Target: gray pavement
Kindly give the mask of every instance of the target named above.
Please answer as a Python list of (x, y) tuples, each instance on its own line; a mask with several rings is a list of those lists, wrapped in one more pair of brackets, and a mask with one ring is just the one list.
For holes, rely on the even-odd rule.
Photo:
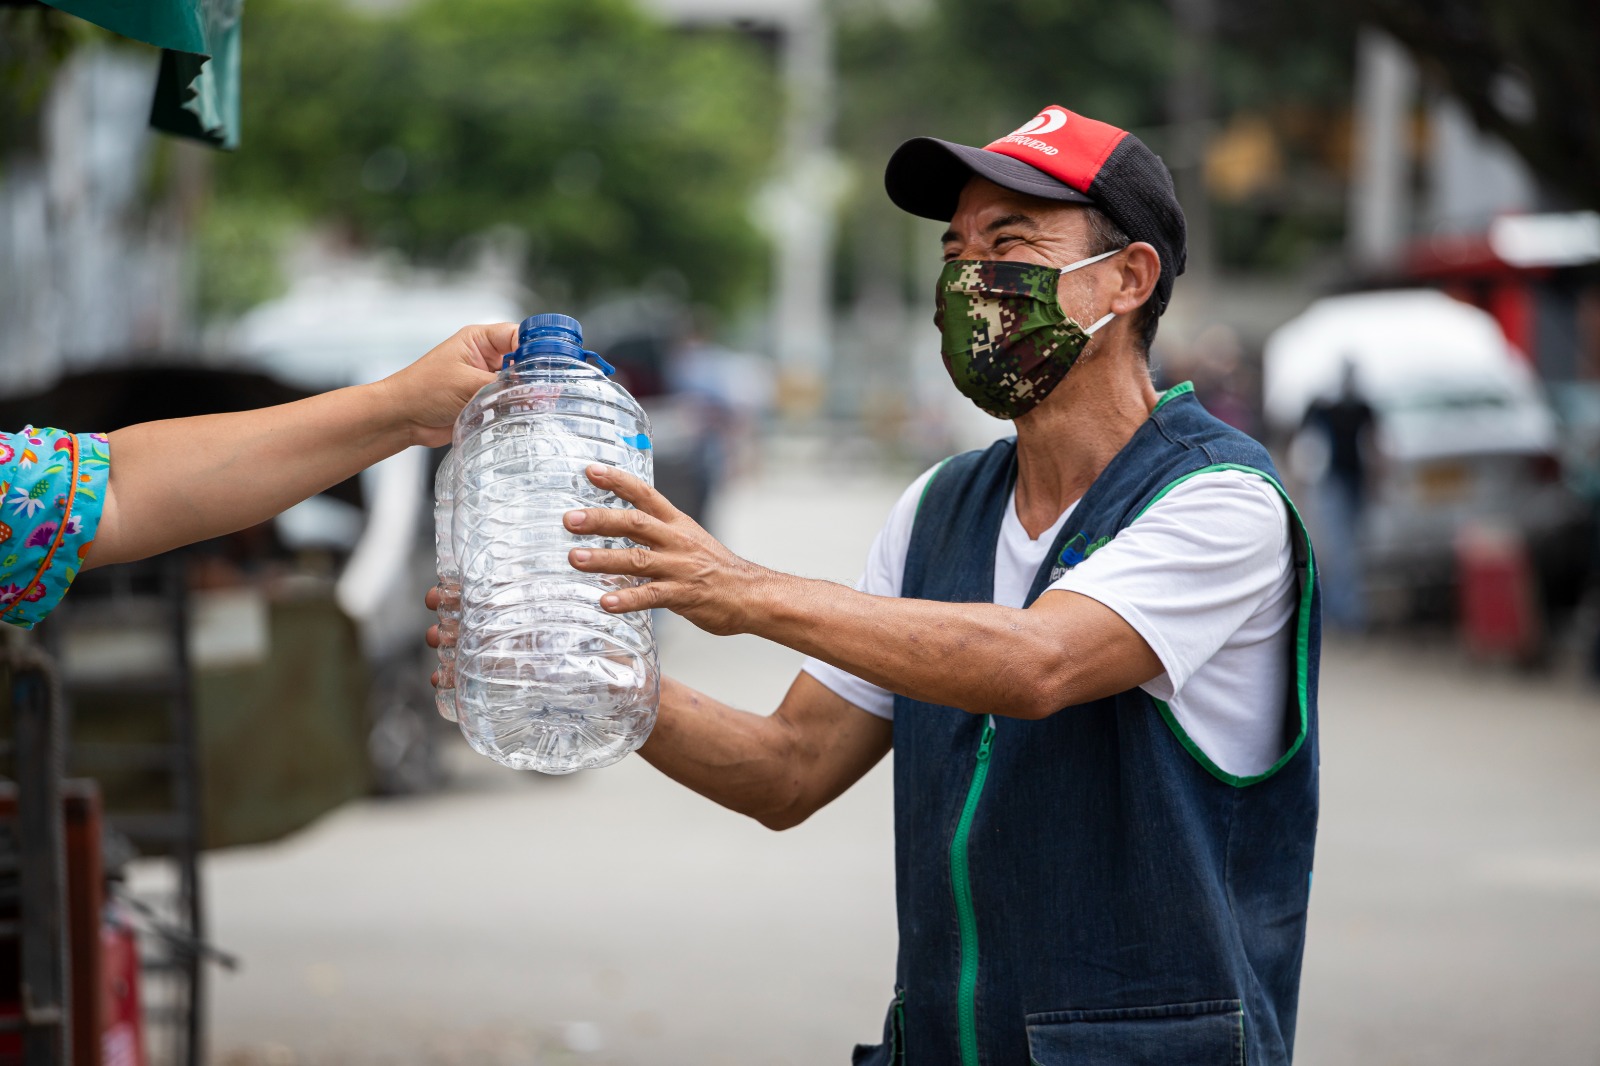
[[(212, 1061), (229, 1066), (324, 1064), (817, 1064), (847, 1062), (851, 1043), (876, 1038), (893, 979), (894, 933), (890, 780), (886, 763), (803, 827), (776, 835), (677, 787), (637, 759), (575, 778), (545, 779), (499, 769), (457, 746), (457, 788), (423, 800), (354, 803), (283, 843), (214, 854), (205, 863), (214, 940), (244, 958), (242, 971), (213, 978)], [(1376, 641), (1329, 648), (1323, 680), (1323, 815), (1301, 1010), (1299, 1061), (1310, 1066), (1526, 1063), (1600, 1065), (1600, 698), (1577, 683), (1471, 668), (1449, 649)], [(717, 529), (733, 548), (771, 566), (848, 582), (905, 478), (811, 474), (762, 477), (729, 493)], [(661, 626), (666, 670), (740, 707), (769, 711), (795, 674), (799, 656), (752, 638), (713, 639), (672, 618)]]

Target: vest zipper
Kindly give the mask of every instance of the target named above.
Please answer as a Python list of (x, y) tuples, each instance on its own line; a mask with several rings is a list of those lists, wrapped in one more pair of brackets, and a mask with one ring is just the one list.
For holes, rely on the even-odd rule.
[(962, 813), (951, 842), (950, 855), (951, 877), (958, 918), (960, 945), (960, 962), (957, 1005), (961, 1066), (979, 1066), (975, 1000), (979, 959), (975, 911), (973, 904), (968, 863), (968, 839), (988, 770), (995, 727), (994, 715), (988, 715), (976, 755), (975, 767)]

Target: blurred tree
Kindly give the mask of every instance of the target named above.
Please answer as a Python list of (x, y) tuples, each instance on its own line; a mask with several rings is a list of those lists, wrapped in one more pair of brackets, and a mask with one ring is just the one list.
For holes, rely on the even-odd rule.
[(0, 159), (17, 154), (31, 154), (37, 151), (43, 100), (58, 66), (74, 48), (89, 41), (110, 39), (111, 35), (91, 25), (46, 6), (17, 8), (0, 5)]
[(1065, 0), (1043, 5), (1032, 0), (989, 0), (981, 5), (952, 0), (932, 0), (905, 13), (902, 5), (864, 3), (840, 8), (843, 25), (839, 53), (846, 105), (841, 116), (840, 140), (853, 151), (873, 154), (880, 165), (904, 137), (927, 133), (967, 143), (984, 143), (1025, 120), (1052, 101), (1130, 127), (1155, 127), (1165, 122), (1164, 85), (1171, 68), (1172, 28), (1164, 0), (1130, 0), (1114, 5)]
[[(244, 34), (244, 149), (216, 163), (218, 198), (246, 205), (289, 205), (304, 218), (342, 226), (361, 244), (394, 246), (423, 261), (446, 261), (466, 237), (508, 227), (527, 236), (529, 280), (547, 296), (587, 298), (662, 280), (698, 301), (727, 307), (763, 292), (767, 256), (746, 208), (771, 159), (777, 93), (773, 74), (757, 44), (732, 33), (679, 34), (645, 17), (627, 0), (427, 0), (377, 11), (329, 0), (252, 0)], [(218, 214), (218, 250), (234, 246), (249, 226), (236, 211)]]
[(192, 282), (199, 319), (230, 318), (283, 293), (288, 288), (280, 264), (297, 224), (293, 209), (281, 202), (211, 197), (194, 238), (192, 264), (196, 269)]
[(1480, 127), (1500, 136), (1521, 154), (1535, 172), (1581, 204), (1600, 208), (1600, 4), (1592, 0), (1357, 0), (1356, 9), (1404, 43), (1436, 78), (1466, 105)]
[(840, 120), (840, 141), (861, 172), (850, 230), (870, 233), (883, 206), (878, 178), (888, 155), (906, 137), (924, 133), (982, 145), (1051, 102), (1133, 129), (1174, 167), (1208, 165), (1195, 151), (1239, 118), (1270, 139), (1275, 163), (1270, 177), (1236, 198), (1227, 189), (1212, 189), (1217, 260), (1235, 270), (1291, 268), (1337, 240), (1342, 222), (1343, 121), (1352, 81), (1355, 24), (1344, 4), (1285, 5), (1279, 0), (1212, 0), (1205, 12), (1210, 34), (1204, 54), (1210, 116), (1201, 118), (1201, 136), (1192, 140), (1175, 123), (1173, 87), (1180, 60), (1173, 0), (1127, 0), (1110, 6), (1081, 0), (989, 0), (981, 5), (957, 0), (879, 0), (840, 5), (842, 98), (849, 101)]

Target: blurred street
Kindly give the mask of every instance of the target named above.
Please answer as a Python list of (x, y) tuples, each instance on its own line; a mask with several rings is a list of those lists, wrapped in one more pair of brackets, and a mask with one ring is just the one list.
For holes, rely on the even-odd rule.
[[(455, 787), (416, 801), (357, 801), (280, 844), (211, 853), (205, 862), (212, 940), (244, 960), (237, 974), (213, 973), (211, 1059), (222, 1065), (624, 1063), (662, 1065), (845, 1063), (854, 1041), (875, 1041), (893, 988), (894, 934), (890, 775), (884, 765), (802, 828), (776, 835), (674, 786), (636, 757), (608, 770), (558, 780), (511, 773), (454, 747)], [(1472, 667), (1454, 647), (1409, 638), (1330, 646), (1323, 667), (1323, 809), (1297, 1050), (1301, 1064), (1598, 1064), (1600, 1055), (1600, 699), (1578, 681)], [(848, 581), (907, 476), (848, 474), (792, 458), (728, 491), (714, 528), (734, 549), (776, 568)], [(798, 656), (749, 637), (718, 641), (670, 618), (660, 626), (665, 670), (749, 710), (770, 710), (795, 674)]]
[[(1134, 718), (1056, 718), (1061, 758), (978, 744), (1040, 789), (948, 797), (990, 868), (1021, 871), (989, 915), (1053, 903), (1026, 931), (1039, 972), (1011, 979), (987, 956), (956, 1002), (1093, 1012), (1184, 953), (1274, 930), (1277, 956), (1240, 1001), (1247, 1034), (1285, 1031), (1286, 957), (1308, 921), (1295, 1050), (1309, 1066), (1600, 1066), (1600, 63), (1597, 0), (1132, 0), (1103, 6), (1008, 0), (0, 0), (0, 622), (0, 1066), (673, 1066), (841, 1064), (882, 1035), (897, 963), (892, 771), (885, 763), (798, 829), (775, 834), (674, 784), (640, 758), (565, 778), (502, 769), (435, 714), (424, 628), (466, 603), (462, 691), (587, 693), (625, 717), (649, 682), (558, 615), (529, 515), (586, 487), (570, 462), (650, 462), (656, 487), (738, 553), (766, 566), (849, 584), (897, 497), (926, 465), (1020, 427), (1022, 518), (1060, 516), (1076, 486), (1107, 486), (1053, 548), (1065, 573), (1102, 546), (1124, 486), (1204, 454), (1211, 467), (1167, 482), (1143, 535), (1071, 579), (1129, 622), (1104, 663), (1154, 651), (1186, 687), (1160, 710), (1212, 764), (1243, 775), (1268, 768), (1295, 596), (1261, 500), (1174, 492), (1188, 475), (1275, 467), (1317, 549), (1323, 612), (1320, 829), (1308, 917), (1273, 905), (1232, 860), (1170, 846), (1191, 832), (1247, 849), (1297, 894), (1307, 882), (1308, 793), (1264, 788), (1219, 811), (1164, 777), (1153, 792), (1186, 822), (1113, 820), (1057, 793), (1092, 780), (1083, 755)], [(731, 705), (770, 714), (796, 675), (801, 656), (753, 637), (715, 638), (664, 612), (656, 620), (663, 671)], [(935, 876), (911, 912), (970, 959), (969, 894)], [(897, 685), (935, 684), (962, 655), (1044, 693), (1009, 635), (988, 649), (961, 644)], [(1204, 986), (1140, 1022), (1231, 1039)], [(1071, 657), (1101, 661), (1071, 635), (1095, 624), (1081, 601), (1037, 622)], [(488, 749), (516, 766), (537, 734), (508, 713)], [(1142, 939), (1168, 950), (1139, 960), (1125, 929), (1159, 913), (1184, 919)], [(1153, 387), (1179, 400), (1142, 436), (1129, 417)], [(1143, 1026), (1079, 1026), (1063, 1042), (1135, 1041)], [(967, 1026), (963, 1059), (1024, 1057)], [(1122, 782), (1172, 775), (1125, 742)], [(904, 557), (969, 595), (960, 562), (922, 567), (922, 539)], [(1032, 562), (999, 567), (994, 599), (1025, 590)], [(652, 573), (700, 565), (659, 541)], [(1128, 982), (1095, 993), (1079, 964)]]

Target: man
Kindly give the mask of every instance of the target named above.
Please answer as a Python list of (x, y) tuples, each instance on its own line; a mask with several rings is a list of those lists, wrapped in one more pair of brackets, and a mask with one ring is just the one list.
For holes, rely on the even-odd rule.
[(1324, 515), (1324, 573), (1332, 575), (1325, 604), (1328, 622), (1350, 633), (1364, 629), (1366, 612), (1361, 561), (1362, 520), (1367, 496), (1368, 472), (1367, 458), (1376, 422), (1375, 412), (1361, 394), (1354, 357), (1346, 356), (1341, 366), (1339, 393), (1334, 398), (1320, 397), (1307, 408), (1303, 430), (1321, 435), (1327, 457), (1318, 499)]
[(1260, 445), (1207, 415), (1184, 385), (1157, 395), (1147, 369), (1148, 345), (1184, 260), (1183, 219), (1164, 166), (1135, 136), (1054, 106), (983, 150), (925, 138), (904, 143), (888, 163), (888, 195), (906, 211), (948, 221), (937, 301), (946, 364), (958, 388), (986, 410), (1015, 422), (1016, 437), (945, 462), (908, 488), (874, 546), (859, 590), (777, 573), (735, 556), (648, 487), (616, 470), (594, 467), (590, 476), (638, 509), (571, 511), (565, 521), (573, 533), (629, 537), (644, 548), (571, 551), (574, 567), (651, 579), (601, 599), (608, 611), (669, 608), (714, 634), (755, 633), (812, 656), (771, 717), (740, 712), (668, 679), (657, 726), (640, 753), (673, 779), (776, 830), (795, 825), (843, 792), (893, 747), (900, 947), (896, 990), (882, 1046), (856, 1049), (856, 1064), (1287, 1063), (1291, 1054), (1317, 806), (1315, 702), (1319, 636), (1309, 545)]

